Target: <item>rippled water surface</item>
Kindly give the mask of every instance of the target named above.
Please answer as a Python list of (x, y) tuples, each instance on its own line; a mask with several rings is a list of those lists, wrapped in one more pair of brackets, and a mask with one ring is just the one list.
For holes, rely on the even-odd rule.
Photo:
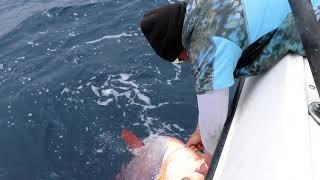
[(154, 53), (142, 35), (138, 25), (144, 11), (170, 2), (166, 1), (142, 0), (127, 1), (123, 0), (104, 1), (72, 0), (4, 0), (0, 2), (0, 147), (0, 180), (72, 179), (81, 180), (104, 180), (113, 179), (119, 170), (131, 157), (130, 153), (120, 137), (121, 128), (127, 128), (143, 139), (159, 135), (171, 135), (185, 140), (192, 131), (196, 123), (197, 113), (193, 79), (190, 66), (185, 64), (173, 65), (160, 60)]

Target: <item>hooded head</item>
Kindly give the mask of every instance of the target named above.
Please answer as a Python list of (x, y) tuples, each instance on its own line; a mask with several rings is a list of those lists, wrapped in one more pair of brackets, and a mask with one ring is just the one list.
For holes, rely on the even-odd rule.
[(145, 14), (140, 24), (141, 29), (144, 35), (157, 55), (168, 61), (173, 62), (179, 55), (183, 51), (182, 40), (182, 31), (186, 8), (187, 3), (183, 2), (184, 3), (179, 3), (167, 5), (150, 11)]

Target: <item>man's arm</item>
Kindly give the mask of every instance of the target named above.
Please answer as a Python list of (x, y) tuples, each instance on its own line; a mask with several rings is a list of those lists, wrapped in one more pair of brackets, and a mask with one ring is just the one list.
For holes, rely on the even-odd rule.
[(207, 152), (212, 155), (218, 143), (219, 139), (221, 133), (228, 114), (229, 92), (229, 88), (224, 88), (226, 89), (217, 90), (205, 93), (206, 94), (197, 95), (199, 114), (199, 121), (198, 125), (200, 132), (202, 142)]

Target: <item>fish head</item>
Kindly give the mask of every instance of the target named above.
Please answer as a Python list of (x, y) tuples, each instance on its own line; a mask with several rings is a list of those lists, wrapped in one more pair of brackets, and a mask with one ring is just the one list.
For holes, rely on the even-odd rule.
[(184, 143), (177, 139), (173, 138), (169, 138), (168, 143), (168, 148), (159, 171), (158, 180), (182, 180), (186, 179), (193, 180), (200, 180), (204, 179), (206, 174), (208, 170), (208, 167), (204, 159), (204, 155), (196, 152), (190, 148), (185, 145)]

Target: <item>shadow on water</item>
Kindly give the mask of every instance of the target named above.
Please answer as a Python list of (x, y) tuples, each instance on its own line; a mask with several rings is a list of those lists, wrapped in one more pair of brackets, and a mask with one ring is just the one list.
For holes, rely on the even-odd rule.
[(127, 128), (131, 130), (141, 138), (146, 138), (153, 134), (160, 135), (171, 135), (185, 140), (195, 127), (197, 117), (196, 102), (192, 76), (190, 66), (183, 64), (174, 66), (159, 59), (154, 54), (142, 35), (138, 27), (138, 22), (144, 11), (155, 6), (155, 2), (137, 1), (109, 1), (86, 5), (80, 5), (64, 7), (57, 7), (37, 12), (25, 19), (9, 32), (0, 36), (0, 179), (70, 179), (112, 179), (123, 165), (130, 159), (130, 154), (119, 136), (121, 128)]

